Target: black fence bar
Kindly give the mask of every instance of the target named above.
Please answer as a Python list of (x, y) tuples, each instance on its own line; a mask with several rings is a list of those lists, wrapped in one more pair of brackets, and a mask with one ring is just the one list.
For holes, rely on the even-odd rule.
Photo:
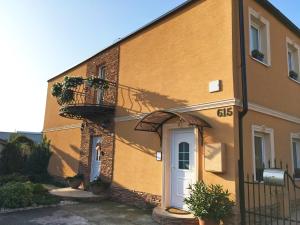
[[(262, 181), (257, 181), (253, 173), (250, 177), (248, 173), (244, 182), (245, 186), (246, 206), (245, 205), (246, 211), (245, 219), (248, 225), (300, 225), (300, 216), (298, 219), (298, 205), (300, 202), (299, 194), (296, 192), (300, 191), (300, 187), (296, 185), (295, 178), (288, 174), (288, 166), (284, 169), (281, 161), (277, 163), (275, 159), (274, 164), (275, 168), (282, 169), (285, 175), (284, 177), (283, 186), (275, 183), (266, 183)], [(268, 164), (271, 166), (271, 163)]]

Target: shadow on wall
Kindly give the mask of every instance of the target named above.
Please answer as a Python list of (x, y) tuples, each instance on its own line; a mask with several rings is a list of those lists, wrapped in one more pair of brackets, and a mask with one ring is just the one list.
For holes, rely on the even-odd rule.
[[(132, 115), (140, 113), (149, 113), (159, 109), (172, 108), (183, 108), (189, 106), (187, 100), (179, 99), (174, 99), (169, 96), (160, 94), (156, 92), (139, 89), (123, 85), (119, 85), (118, 103), (118, 115)], [(116, 132), (116, 140), (131, 147), (132, 148), (138, 150), (155, 157), (156, 151), (161, 151), (160, 140), (158, 134), (150, 132), (136, 131), (134, 130), (137, 120), (125, 122), (119, 122), (118, 125), (119, 129)], [(233, 145), (229, 146), (227, 142), (233, 142), (234, 138), (233, 128), (230, 123), (222, 122), (222, 119), (216, 119), (216, 116), (212, 117), (209, 117), (200, 112), (190, 112), (190, 113), (200, 117), (209, 123), (213, 127), (204, 129), (203, 142), (208, 143), (225, 142), (229, 152), (225, 154), (231, 157), (226, 159), (229, 164), (236, 159), (234, 157), (235, 155)], [(228, 170), (231, 172), (221, 176), (229, 180), (233, 180), (234, 166)], [(232, 137), (227, 135), (232, 131)], [(216, 114), (217, 116), (217, 109)]]
[[(50, 169), (50, 173), (55, 175), (58, 176), (65, 176), (65, 172), (64, 169), (66, 166), (75, 174), (78, 172), (79, 158), (75, 158), (71, 155), (69, 154), (65, 151), (61, 149), (56, 147), (55, 145), (51, 145), (53, 152), (51, 159), (50, 158), (51, 162), (48, 164), (52, 166), (48, 169)], [(79, 155), (80, 153), (80, 149), (73, 145), (69, 145), (70, 147), (73, 151), (74, 152)]]
[(118, 102), (119, 106), (118, 110), (120, 115), (128, 115), (131, 113), (148, 113), (159, 109), (170, 108), (182, 107), (187, 106), (188, 102), (189, 101), (177, 99), (173, 99), (166, 95), (162, 95), (156, 92), (150, 91), (143, 89), (139, 89), (120, 84), (118, 91)]
[[(141, 113), (149, 113), (160, 109), (169, 108), (184, 107), (188, 105), (186, 100), (173, 99), (166, 95), (162, 95), (156, 92), (148, 91), (144, 89), (140, 89), (134, 88), (124, 85), (119, 84), (118, 95), (118, 107), (117, 109), (118, 115), (129, 115)], [(135, 149), (143, 152), (155, 157), (156, 151), (160, 151), (160, 139), (158, 134), (150, 132), (136, 131), (134, 129), (137, 121), (129, 122), (129, 127), (120, 130), (116, 135), (116, 140), (130, 146)], [(148, 142), (150, 138), (151, 142)]]

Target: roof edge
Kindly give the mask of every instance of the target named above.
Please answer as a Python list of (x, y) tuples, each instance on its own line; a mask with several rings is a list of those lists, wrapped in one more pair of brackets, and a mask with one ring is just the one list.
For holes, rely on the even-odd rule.
[(273, 14), (273, 16), (285, 25), (293, 32), (299, 37), (300, 37), (300, 28), (294, 23), (286, 16), (268, 0), (255, 0), (256, 2), (272, 14)]
[(199, 0), (188, 0), (174, 8), (155, 19), (141, 27), (125, 36), (126, 37), (121, 38), (112, 44), (104, 48), (95, 54), (81, 62), (82, 63), (76, 64), (76, 65), (53, 77), (48, 80), (47, 82), (49, 82), (59, 77), (65, 73), (69, 72), (70, 70), (74, 69), (83, 64), (105, 51), (115, 46), (128, 39), (137, 34), (158, 23), (172, 15), (182, 10), (192, 4), (197, 2)]
[[(190, 5), (198, 1), (199, 0), (187, 0), (187, 1), (179, 5), (173, 9), (167, 12), (159, 17), (155, 19), (143, 26), (134, 31), (110, 45), (104, 48), (95, 54), (81, 62), (82, 63), (77, 64), (70, 68), (49, 79), (47, 82), (50, 82), (61, 76), (66, 73), (80, 66), (98, 55), (111, 48), (115, 46), (137, 34), (158, 23), (172, 15), (184, 9)], [(285, 25), (293, 32), (299, 37), (300, 37), (300, 30), (298, 26), (296, 25), (286, 16), (278, 9), (271, 3), (267, 0), (255, 0), (255, 3), (256, 2), (268, 11), (273, 15), (281, 22)]]

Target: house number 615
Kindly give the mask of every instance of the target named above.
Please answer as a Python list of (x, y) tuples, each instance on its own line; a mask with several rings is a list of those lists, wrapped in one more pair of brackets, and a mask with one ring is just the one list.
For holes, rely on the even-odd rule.
[(226, 107), (228, 108), (221, 108), (217, 110), (217, 113), (218, 117), (223, 117), (232, 116), (233, 114), (233, 109), (230, 107)]

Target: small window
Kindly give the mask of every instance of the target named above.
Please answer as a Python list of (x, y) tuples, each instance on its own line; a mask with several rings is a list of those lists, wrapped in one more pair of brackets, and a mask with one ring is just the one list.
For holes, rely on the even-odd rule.
[(250, 53), (251, 57), (267, 65), (270, 65), (270, 49), (269, 26), (269, 22), (252, 9), (250, 9), (249, 19), (250, 43)]
[(263, 179), (263, 171), (265, 167), (265, 149), (264, 136), (262, 135), (256, 134), (254, 138), (255, 148), (255, 166), (256, 166), (255, 170), (256, 180), (258, 181), (262, 181)]
[(256, 181), (263, 181), (263, 172), (264, 168), (267, 168), (273, 165), (273, 162), (271, 162), (272, 158), (271, 141), (271, 133), (266, 133), (258, 131), (254, 131), (253, 144), (254, 144), (253, 148), (254, 158), (253, 156), (254, 164), (254, 176)]
[(106, 70), (105, 66), (101, 66), (100, 68), (99, 66), (98, 77), (100, 77), (98, 78), (105, 79), (106, 71)]
[(292, 139), (292, 150), (293, 160), (294, 172), (295, 178), (300, 178), (300, 139)]
[(299, 63), (300, 65), (299, 58), (299, 49), (297, 45), (292, 43), (292, 41), (288, 40), (287, 47), (287, 53), (288, 71), (288, 76), (292, 79), (296, 81), (300, 81), (299, 72), (300, 72)]
[(254, 26), (252, 23), (251, 28), (251, 51), (255, 50), (259, 50), (260, 48), (260, 43), (259, 30), (258, 26)]
[(179, 152), (178, 163), (178, 167), (179, 169), (183, 169), (188, 170), (189, 168), (189, 163), (190, 165), (189, 158), (189, 144), (185, 142), (181, 142), (179, 145)]

